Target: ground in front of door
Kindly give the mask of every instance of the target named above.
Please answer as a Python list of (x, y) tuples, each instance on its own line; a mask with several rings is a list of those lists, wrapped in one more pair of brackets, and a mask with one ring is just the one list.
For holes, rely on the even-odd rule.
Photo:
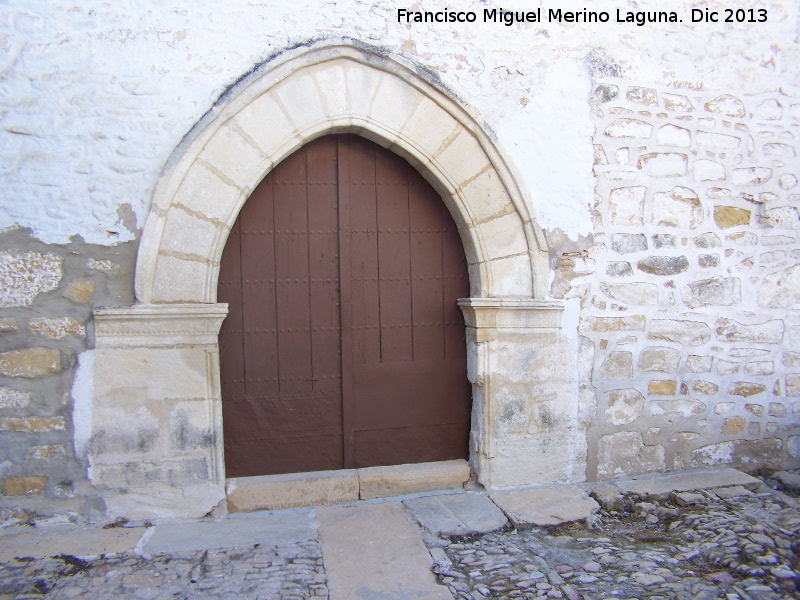
[[(661, 598), (734, 600), (800, 598), (800, 472), (790, 472), (759, 486), (711, 486), (709, 477), (696, 478), (707, 483), (690, 489), (669, 490), (656, 479), (644, 485), (605, 486), (593, 495), (603, 506), (585, 521), (542, 526), (522, 522), (549, 518), (536, 508), (496, 494), (463, 494), (411, 499), (385, 506), (365, 502), (353, 508), (331, 508), (230, 519), (214, 523), (162, 525), (147, 529), (105, 530), (111, 553), (88, 558), (53, 551), (78, 547), (98, 531), (63, 539), (50, 536), (50, 545), (33, 537), (47, 533), (44, 527), (25, 533), (19, 528), (7, 529), (0, 538), (0, 599), (43, 598), (185, 598), (393, 600), (436, 597), (475, 600), (486, 598), (650, 599)], [(377, 513), (391, 531), (376, 531), (376, 557), (382, 543), (401, 546), (407, 554), (424, 541), (437, 576), (417, 572), (435, 592), (409, 587), (405, 595), (360, 584), (345, 592), (349, 577), (341, 563), (349, 561), (334, 533), (359, 511)], [(370, 564), (371, 557), (361, 553), (364, 581), (390, 582), (393, 574), (380, 569), (406, 567)], [(402, 514), (405, 509), (414, 540), (392, 528), (386, 514)], [(504, 506), (505, 512), (488, 513), (486, 507)], [(129, 537), (136, 549), (120, 551)], [(561, 510), (570, 494), (561, 489)], [(12, 557), (26, 548), (32, 556)], [(506, 523), (487, 534), (478, 531)], [(371, 545), (370, 539), (350, 543)], [(416, 529), (418, 520), (430, 527)], [(235, 545), (239, 547), (197, 548)]]

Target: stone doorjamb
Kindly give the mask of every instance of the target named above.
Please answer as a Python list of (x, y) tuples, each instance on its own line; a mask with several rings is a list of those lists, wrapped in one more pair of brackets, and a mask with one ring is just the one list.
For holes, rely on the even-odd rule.
[[(556, 326), (560, 307), (543, 301), (548, 285), (548, 261), (546, 243), (508, 161), (468, 110), (407, 64), (348, 44), (330, 43), (290, 51), (260, 68), (230, 90), (175, 150), (156, 189), (139, 248), (135, 285), (137, 305), (96, 311), (97, 341), (91, 434), (87, 449), (90, 479), (106, 498), (109, 516), (143, 518), (203, 516), (225, 498), (217, 333), (228, 306), (215, 303), (219, 262), (229, 232), (245, 200), (271, 168), (310, 140), (329, 133), (357, 133), (403, 156), (429, 181), (442, 198), (457, 224), (469, 265), (472, 298), (461, 303), (468, 323), (468, 355), (474, 392), (472, 461), (481, 481), (491, 486), (564, 480), (564, 473), (519, 466), (526, 461), (541, 465), (540, 446), (502, 424), (511, 403), (529, 414), (531, 384), (539, 391), (555, 388), (543, 395), (552, 404), (573, 405), (564, 374), (575, 369), (564, 361), (566, 345)], [(526, 353), (537, 342), (561, 358), (557, 372), (522, 365), (517, 374), (496, 377), (497, 365), (520, 365), (516, 352)], [(497, 323), (516, 322), (510, 329)]]

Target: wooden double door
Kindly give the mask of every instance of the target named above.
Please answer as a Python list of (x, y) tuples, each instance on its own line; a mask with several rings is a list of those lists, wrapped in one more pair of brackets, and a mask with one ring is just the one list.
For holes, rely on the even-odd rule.
[(406, 161), (371, 142), (353, 135), (334, 135), (316, 139), (282, 162), (263, 180), (245, 204), (229, 236), (221, 261), (218, 300), (229, 304), (229, 313), (220, 330), (220, 349), (226, 476), (234, 477), (435, 461), (467, 457), (472, 392), (466, 377), (465, 323), (456, 301), (470, 292), (465, 254), (453, 221), (437, 193)]

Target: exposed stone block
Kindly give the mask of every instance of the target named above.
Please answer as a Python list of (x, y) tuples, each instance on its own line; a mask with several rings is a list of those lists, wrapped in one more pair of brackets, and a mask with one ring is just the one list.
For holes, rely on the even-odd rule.
[(779, 185), (781, 189), (789, 191), (793, 189), (797, 186), (798, 182), (798, 178), (794, 175), (790, 173), (784, 173), (779, 179)]
[(31, 349), (18, 350), (0, 353), (0, 374), (9, 377), (15, 377), (34, 378), (60, 372), (62, 370), (60, 354), (58, 350), (40, 347), (30, 348)]
[(785, 387), (786, 395), (790, 397), (795, 397), (800, 396), (800, 374), (787, 374), (785, 380)]
[(89, 302), (95, 291), (95, 286), (92, 281), (86, 280), (87, 281), (71, 282), (63, 293), (63, 296), (76, 303), (81, 304)]
[(736, 395), (744, 397), (748, 397), (766, 392), (766, 389), (765, 385), (749, 382), (734, 382), (729, 385), (728, 389), (728, 393), (732, 395)]
[(770, 120), (778, 120), (782, 118), (784, 110), (782, 105), (774, 98), (764, 100), (757, 108), (756, 113), (759, 118)]
[(646, 372), (675, 373), (679, 365), (681, 354), (679, 350), (666, 347), (648, 347), (643, 350), (639, 358), (638, 365), (639, 370)]
[(0, 431), (13, 431), (29, 433), (43, 433), (53, 431), (63, 431), (67, 428), (63, 417), (13, 417), (11, 418), (0, 418)]
[(655, 225), (661, 225), (693, 229), (699, 226), (703, 221), (703, 208), (697, 193), (688, 188), (676, 186), (668, 193), (657, 193), (653, 194), (652, 215), (652, 220)]
[(592, 326), (592, 331), (598, 332), (621, 331), (644, 331), (645, 327), (646, 317), (642, 315), (635, 315), (628, 317), (596, 317), (591, 320)]
[(606, 393), (607, 403), (605, 414), (606, 421), (614, 425), (630, 424), (640, 417), (644, 404), (644, 397), (637, 389), (621, 389), (611, 391)]
[(651, 256), (642, 259), (638, 262), (637, 266), (641, 271), (652, 274), (664, 276), (673, 275), (685, 271), (689, 268), (689, 260), (684, 256)]
[(694, 177), (697, 182), (705, 181), (720, 181), (725, 179), (726, 171), (723, 165), (711, 160), (705, 159), (701, 159), (694, 161), (693, 165)]
[(711, 339), (711, 330), (705, 323), (693, 321), (661, 319), (653, 319), (650, 324), (647, 337), (651, 339), (661, 340), (679, 343), (689, 345), (700, 345), (707, 342)]
[(668, 110), (679, 112), (693, 112), (694, 108), (690, 100), (686, 96), (675, 94), (662, 93), (662, 98), (664, 102), (664, 106)]
[(30, 462), (49, 461), (59, 461), (66, 458), (66, 451), (63, 445), (41, 445), (32, 447), (29, 451), (26, 460)]
[(701, 381), (695, 381), (693, 387), (694, 391), (707, 395), (714, 395), (718, 393), (719, 387), (717, 384), (711, 382)]
[(649, 106), (658, 106), (658, 95), (655, 89), (636, 86), (630, 86), (627, 91), (626, 96), (629, 101), (632, 102)]
[(784, 351), (782, 361), (782, 365), (788, 367), (800, 367), (800, 353), (788, 351)]
[(779, 344), (783, 340), (784, 324), (782, 320), (773, 320), (751, 325), (746, 325), (730, 319), (724, 318), (720, 318), (715, 322), (716, 330), (716, 335), (718, 339), (729, 342), (757, 342), (771, 344)]
[(749, 375), (770, 375), (774, 373), (774, 363), (771, 361), (754, 361), (752, 362), (748, 362), (745, 366), (744, 372)]
[(633, 271), (630, 263), (622, 261), (614, 261), (608, 263), (606, 270), (606, 274), (613, 277), (620, 277), (631, 276), (633, 275)]
[(649, 138), (652, 133), (653, 126), (643, 121), (630, 118), (620, 118), (609, 125), (604, 132), (606, 136), (616, 138), (638, 138), (640, 139)]
[(746, 420), (742, 417), (736, 416), (726, 419), (723, 423), (721, 433), (724, 435), (738, 435), (744, 432), (746, 427)]
[(674, 235), (668, 234), (655, 234), (651, 237), (653, 244), (653, 248), (659, 249), (669, 247), (675, 247), (676, 243)]
[(751, 211), (731, 206), (717, 205), (714, 209), (714, 219), (716, 224), (722, 229), (750, 224)]
[(0, 318), (0, 333), (7, 332), (15, 331), (18, 329), (18, 325), (16, 321), (12, 318)]
[(691, 465), (696, 467), (705, 466), (714, 466), (722, 464), (730, 464), (744, 466), (752, 463), (754, 457), (758, 457), (761, 464), (773, 464), (778, 465), (782, 458), (782, 443), (780, 439), (770, 438), (765, 438), (757, 440), (737, 440), (707, 445), (692, 451)]
[(764, 155), (788, 159), (795, 158), (796, 153), (793, 147), (782, 143), (768, 143), (763, 146)]
[(612, 223), (619, 225), (639, 225), (643, 224), (643, 211), (646, 187), (642, 186), (635, 186), (633, 187), (616, 188), (611, 190), (609, 197), (609, 210), (611, 217)]
[(712, 268), (720, 266), (720, 259), (719, 255), (713, 255), (706, 254), (698, 256), (698, 265), (702, 268)]
[(58, 318), (37, 317), (32, 319), (28, 322), (28, 326), (31, 332), (56, 340), (62, 339), (67, 336), (71, 335), (82, 339), (86, 337), (85, 326), (73, 318), (65, 316)]
[(51, 291), (57, 288), (62, 276), (62, 257), (52, 254), (42, 254), (34, 252), (26, 252), (10, 251), (0, 253), (0, 307), (26, 307), (31, 305), (33, 301), (39, 294)]
[(470, 465), (464, 460), (447, 461), (406, 465), (398, 465), (363, 468), (357, 470), (359, 481), (359, 496), (361, 500), (425, 492), (444, 489), (462, 489), (465, 483), (469, 480), (471, 473)]
[(722, 243), (719, 237), (715, 233), (708, 232), (697, 236), (693, 239), (695, 246), (699, 248), (710, 248), (721, 247)]
[(358, 473), (354, 470), (340, 470), (305, 473), (298, 473), (231, 479), (227, 483), (228, 510), (232, 513), (247, 512), (258, 510), (275, 510), (320, 504), (344, 503), (358, 500), (359, 488)]
[(761, 416), (763, 413), (763, 406), (756, 404), (749, 404), (749, 403), (745, 405), (745, 410), (749, 413), (755, 416)]
[(683, 300), (689, 307), (694, 308), (705, 306), (729, 306), (741, 302), (739, 278), (725, 278), (719, 277), (693, 282), (683, 287), (681, 291)]
[(756, 185), (764, 183), (770, 179), (772, 174), (772, 169), (764, 167), (749, 167), (747, 168), (740, 168), (732, 170), (732, 180), (735, 185)]
[(787, 417), (787, 413), (785, 405), (781, 403), (769, 403), (769, 416), (777, 418), (783, 418)]
[(618, 253), (623, 254), (642, 251), (647, 249), (647, 237), (643, 234), (623, 234), (621, 233), (612, 235), (612, 250)]
[(640, 305), (657, 305), (659, 296), (658, 288), (655, 284), (647, 283), (629, 283), (619, 284), (601, 283), (601, 290), (613, 299), (629, 304)]
[(665, 470), (665, 450), (661, 445), (649, 446), (644, 445), (641, 433), (635, 432), (619, 432), (601, 437), (598, 443), (598, 479), (603, 480), (619, 477), (623, 475), (632, 476), (648, 472), (661, 471)]
[(687, 359), (686, 367), (693, 373), (707, 373), (711, 371), (713, 358), (709, 356), (690, 355)]
[(655, 380), (648, 383), (648, 395), (674, 395), (677, 391), (677, 382), (674, 380)]
[(687, 171), (688, 159), (687, 154), (666, 152), (667, 153), (651, 153), (642, 155), (639, 159), (637, 165), (640, 170), (653, 177), (669, 177), (685, 175)]
[(0, 387), (0, 409), (16, 409), (23, 408), (29, 405), (31, 400), (31, 394), (6, 387)]
[(600, 376), (604, 379), (611, 379), (630, 378), (632, 375), (632, 353), (625, 351), (617, 351), (609, 354), (601, 365), (600, 372)]
[(746, 114), (746, 110), (742, 101), (738, 98), (729, 94), (723, 94), (710, 101), (705, 104), (705, 110), (711, 112), (734, 117), (744, 117)]
[(717, 150), (737, 149), (741, 142), (740, 138), (735, 136), (724, 134), (714, 133), (702, 131), (698, 131), (695, 137), (697, 144), (700, 146)]
[(726, 414), (732, 411), (736, 407), (736, 403), (732, 402), (718, 402), (715, 406), (714, 412), (719, 415)]
[(719, 375), (723, 376), (728, 375), (734, 373), (738, 371), (740, 366), (738, 362), (733, 362), (719, 359), (717, 363), (717, 371)]
[(796, 207), (792, 206), (785, 206), (771, 209), (764, 211), (763, 222), (769, 226), (775, 228), (795, 229), (800, 229), (800, 213)]
[(795, 265), (775, 273), (771, 273), (765, 277), (758, 291), (758, 302), (759, 306), (771, 308), (789, 308), (796, 307), (800, 302), (800, 265)]
[(592, 102), (600, 104), (606, 103), (611, 101), (618, 97), (619, 93), (619, 87), (614, 84), (601, 83), (596, 86), (592, 98)]
[(657, 131), (656, 140), (658, 144), (669, 146), (684, 147), (689, 147), (691, 144), (691, 135), (690, 130), (670, 124), (668, 124), (663, 126)]
[(650, 413), (652, 416), (676, 414), (686, 418), (699, 415), (706, 411), (706, 405), (698, 400), (677, 398), (668, 400), (650, 400)]
[(39, 476), (26, 476), (24, 477), (8, 477), (3, 480), (3, 493), (7, 496), (29, 496), (41, 494), (46, 488), (48, 481), (47, 477)]

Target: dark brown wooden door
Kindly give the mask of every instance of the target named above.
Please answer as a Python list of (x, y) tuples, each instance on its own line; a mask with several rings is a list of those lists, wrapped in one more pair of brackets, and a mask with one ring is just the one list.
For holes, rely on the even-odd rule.
[(455, 226), (439, 196), (402, 158), (358, 136), (342, 135), (318, 138), (282, 162), (258, 186), (244, 206), (232, 230), (221, 261), (218, 297), (230, 307), (220, 333), (221, 369), (226, 470), (231, 477), (445, 460), (466, 457), (470, 422), (470, 388), (466, 378), (466, 354), (463, 319), (455, 301), (469, 293), (466, 260)]

